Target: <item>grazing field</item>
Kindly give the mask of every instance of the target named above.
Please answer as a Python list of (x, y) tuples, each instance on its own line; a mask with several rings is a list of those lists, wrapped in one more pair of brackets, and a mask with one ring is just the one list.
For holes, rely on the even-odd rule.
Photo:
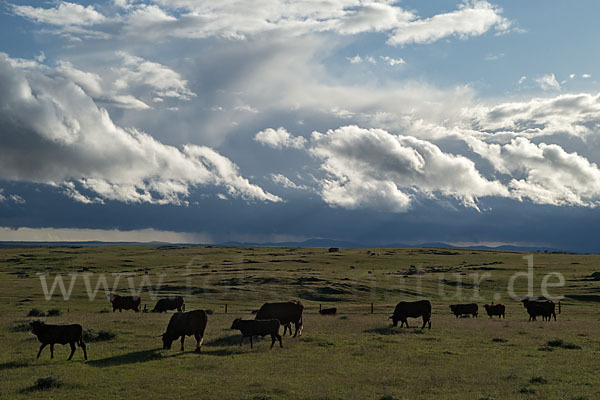
[[(600, 255), (533, 254), (533, 295), (540, 296), (545, 274), (557, 273), (565, 279), (564, 286), (551, 287), (561, 282), (556, 274), (547, 278), (549, 296), (565, 295), (557, 322), (528, 321), (528, 315), (518, 299), (509, 298), (509, 283), (515, 273), (528, 273), (526, 253), (435, 249), (361, 249), (330, 252), (326, 249), (211, 247), (117, 247), (18, 249), (0, 250), (0, 398), (160, 399), (165, 398), (226, 399), (600, 399), (600, 281), (591, 276), (600, 270)], [(92, 292), (103, 275), (111, 292), (118, 275), (117, 293), (126, 294), (144, 284), (141, 304), (152, 310), (160, 281), (159, 297), (177, 293), (185, 298), (187, 311), (204, 308), (209, 313), (207, 331), (201, 354), (194, 354), (195, 340), (188, 336), (183, 354), (175, 341), (171, 350), (162, 350), (161, 335), (173, 312), (159, 314), (128, 311), (113, 313), (102, 286), (90, 301), (84, 275)], [(251, 312), (265, 302), (298, 299), (304, 304), (304, 334), (297, 338), (283, 337), (283, 347), (270, 349), (270, 337), (239, 347), (240, 333), (229, 329), (235, 317), (253, 318)], [(71, 361), (67, 361), (69, 346), (57, 345), (53, 361), (47, 347), (36, 361), (39, 343), (28, 327), (28, 322), (40, 318), (51, 324), (80, 323), (87, 332), (88, 362), (79, 348)], [(410, 329), (392, 328), (388, 319), (398, 301), (429, 298), (433, 305), (432, 329), (419, 330), (421, 320), (409, 319)], [(479, 318), (454, 318), (447, 305), (461, 302), (479, 304)], [(69, 299), (65, 301), (58, 285), (51, 299), (46, 301), (39, 273), (43, 272), (49, 290), (60, 273), (67, 292), (73, 284)], [(506, 319), (488, 318), (482, 305), (493, 302), (506, 304)], [(515, 296), (527, 295), (528, 277), (520, 276), (513, 282)], [(318, 307), (337, 307), (337, 315), (319, 316)], [(32, 311), (55, 315), (42, 317), (27, 316)]]

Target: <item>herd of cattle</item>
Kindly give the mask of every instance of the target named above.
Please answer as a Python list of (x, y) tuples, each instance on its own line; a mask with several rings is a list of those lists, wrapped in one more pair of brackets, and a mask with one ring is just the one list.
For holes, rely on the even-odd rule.
[[(245, 337), (249, 338), (251, 349), (253, 345), (253, 337), (270, 335), (272, 340), (271, 349), (277, 340), (282, 348), (282, 339), (279, 333), (280, 327), (284, 326), (284, 337), (287, 330), (292, 334), (292, 323), (295, 329), (294, 338), (302, 334), (304, 305), (298, 301), (266, 303), (259, 309), (253, 312), (255, 319), (251, 320), (235, 319), (230, 329), (241, 331), (240, 347)], [(170, 349), (173, 342), (180, 339), (182, 352), (184, 349), (185, 336), (194, 336), (196, 340), (196, 352), (200, 352), (200, 348), (203, 342), (208, 320), (206, 312), (202, 310), (185, 312), (184, 297), (178, 296), (159, 300), (152, 312), (165, 312), (169, 310), (178, 310), (171, 317), (166, 330), (162, 335), (163, 349)], [(37, 356), (38, 359), (42, 351), (49, 344), (52, 358), (55, 344), (70, 344), (71, 351), (68, 361), (72, 358), (76, 350), (76, 344), (83, 349), (85, 361), (87, 358), (87, 350), (84, 341), (84, 330), (80, 324), (64, 325), (52, 325), (39, 321), (34, 321), (30, 323), (33, 333), (41, 343)], [(423, 318), (422, 330), (427, 325), (431, 329), (432, 306), (428, 299), (410, 302), (401, 302), (397, 304), (391, 319), (395, 328), (399, 322), (408, 328), (408, 318)], [(535, 321), (538, 316), (549, 322), (552, 316), (556, 321), (555, 303), (550, 300), (534, 300), (526, 298), (522, 302), (529, 315), (529, 321)], [(114, 311), (131, 310), (140, 312), (141, 298), (137, 296), (110, 295), (110, 299)], [(478, 304), (450, 304), (450, 310), (456, 317), (469, 316), (476, 318), (478, 314)], [(492, 305), (483, 305), (489, 317), (505, 318), (505, 305), (492, 303)], [(336, 309), (320, 309), (321, 314), (328, 315), (335, 314)], [(560, 314), (560, 301), (558, 305)]]

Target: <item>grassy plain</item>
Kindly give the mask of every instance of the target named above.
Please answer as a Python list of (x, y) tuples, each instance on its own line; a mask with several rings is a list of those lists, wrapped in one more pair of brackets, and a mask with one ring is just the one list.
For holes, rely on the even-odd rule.
[[(521, 304), (507, 295), (508, 282), (515, 273), (527, 273), (526, 253), (435, 249), (358, 249), (329, 253), (327, 249), (212, 247), (94, 247), (86, 248), (0, 249), (0, 398), (162, 399), (166, 398), (237, 399), (600, 399), (600, 282), (589, 277), (600, 268), (600, 255), (534, 254), (534, 295), (540, 295), (541, 282), (548, 272), (560, 273), (565, 279), (565, 286), (548, 288), (551, 295), (565, 295), (557, 322), (530, 322)], [(176, 343), (170, 351), (163, 350), (158, 335), (164, 331), (171, 314), (113, 312), (102, 288), (91, 302), (82, 276), (85, 272), (93, 290), (103, 273), (111, 289), (117, 273), (122, 273), (116, 291), (127, 295), (130, 281), (137, 290), (145, 278), (155, 292), (162, 274), (160, 295), (182, 294), (188, 309), (212, 310), (201, 355), (193, 354), (194, 338), (188, 338), (183, 354)], [(228, 329), (235, 317), (252, 318), (251, 312), (265, 301), (299, 299), (305, 304), (304, 335), (299, 338), (284, 337), (284, 348), (269, 350), (270, 339), (239, 348), (239, 332)], [(49, 323), (81, 323), (85, 329), (106, 330), (116, 334), (115, 339), (88, 343), (89, 360), (85, 363), (80, 348), (68, 363), (68, 346), (57, 346), (54, 361), (46, 348), (39, 360), (34, 359), (40, 344), (26, 327), (30, 309), (61, 309), (61, 315), (43, 318)], [(391, 328), (388, 319), (397, 301), (429, 298), (433, 304), (432, 330), (419, 330), (419, 320), (409, 320), (411, 329)], [(74, 279), (70, 300), (64, 301), (57, 286), (51, 300), (46, 300), (38, 272), (46, 272), (48, 288), (61, 273), (67, 290)], [(447, 304), (473, 301), (480, 305), (479, 319), (453, 317)], [(506, 320), (488, 319), (482, 305), (493, 301), (507, 305)], [(60, 382), (59, 387), (36, 391), (35, 381), (49, 376)], [(526, 295), (528, 283), (526, 276), (515, 280), (515, 294)], [(318, 306), (339, 308), (336, 316), (319, 316)], [(142, 292), (143, 304), (155, 305), (147, 286)], [(474, 278), (488, 273), (478, 286)], [(552, 285), (559, 280), (554, 276), (547, 281)]]

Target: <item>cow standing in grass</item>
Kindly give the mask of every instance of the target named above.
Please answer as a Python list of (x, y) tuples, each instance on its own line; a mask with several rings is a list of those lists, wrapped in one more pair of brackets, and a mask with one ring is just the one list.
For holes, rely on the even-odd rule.
[(450, 305), (449, 307), (451, 311), (456, 317), (457, 319), (459, 316), (466, 315), (470, 315), (474, 318), (477, 318), (478, 314), (478, 305), (474, 303), (470, 303), (472, 304), (458, 304)]
[(302, 335), (303, 323), (302, 315), (304, 307), (302, 303), (298, 301), (290, 301), (288, 302), (266, 303), (257, 311), (255, 319), (258, 320), (262, 320), (277, 319), (284, 328), (284, 336), (288, 327), (291, 335), (291, 324), (295, 324), (295, 330), (294, 337)]
[(542, 316), (542, 320), (550, 321), (552, 316), (556, 322), (555, 303), (550, 300), (540, 301), (532, 300), (527, 298), (522, 300), (523, 304), (527, 311), (529, 315), (529, 321), (536, 321), (536, 316)]
[(83, 340), (83, 330), (82, 326), (78, 324), (66, 325), (48, 325), (41, 321), (34, 321), (30, 323), (32, 329), (32, 333), (37, 336), (38, 340), (42, 343), (36, 358), (39, 359), (43, 348), (50, 344), (51, 359), (53, 359), (55, 344), (70, 344), (71, 352), (68, 360), (71, 360), (76, 350), (76, 344), (80, 346), (84, 353), (84, 359), (87, 360), (87, 356), (86, 345)]
[(181, 351), (184, 352), (184, 345), (185, 337), (193, 335), (197, 341), (197, 345), (195, 351), (199, 353), (204, 337), (207, 324), (207, 314), (202, 309), (188, 312), (173, 314), (169, 322), (166, 332), (162, 335), (163, 345), (163, 349), (170, 349), (173, 341), (174, 341), (181, 337)]
[(275, 340), (278, 340), (281, 348), (282, 348), (282, 339), (279, 333), (280, 323), (278, 319), (260, 320), (243, 320), (240, 318), (236, 318), (232, 324), (231, 329), (237, 329), (243, 334), (240, 343), (241, 347), (243, 344), (243, 339), (249, 336), (251, 348), (253, 348), (253, 336), (259, 336), (263, 337), (267, 335), (270, 335), (272, 339), (271, 350), (275, 344)]
[(505, 306), (502, 304), (495, 304), (490, 305), (486, 304), (484, 307), (489, 317), (491, 318), (496, 315), (500, 318), (505, 318)]
[(185, 306), (183, 297), (179, 296), (171, 297), (160, 299), (157, 302), (152, 312), (157, 312), (161, 313), (170, 310), (175, 310), (175, 309), (179, 312), (185, 311)]
[(393, 322), (395, 328), (400, 320), (401, 322), (400, 328), (405, 324), (408, 329), (409, 326), (406, 318), (417, 318), (422, 317), (423, 321), (422, 329), (428, 324), (429, 329), (431, 329), (431, 313), (432, 307), (430, 301), (426, 300), (419, 300), (421, 301), (407, 302), (399, 302), (395, 308), (394, 313), (390, 318)]
[(136, 313), (140, 311), (141, 302), (141, 298), (138, 296), (122, 296), (115, 294), (111, 294), (110, 299), (113, 309), (113, 313), (118, 309), (120, 313), (123, 310), (134, 310)]

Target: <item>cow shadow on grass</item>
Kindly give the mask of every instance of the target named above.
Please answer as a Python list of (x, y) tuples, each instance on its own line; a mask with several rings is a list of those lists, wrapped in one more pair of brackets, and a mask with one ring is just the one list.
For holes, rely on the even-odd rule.
[(5, 370), (12, 369), (21, 368), (29, 366), (29, 364), (24, 362), (13, 362), (0, 363), (0, 371)]
[(241, 338), (241, 335), (239, 334), (235, 334), (219, 337), (215, 339), (205, 342), (203, 346), (210, 347), (220, 347), (235, 346), (233, 345), (239, 346)]
[(370, 329), (363, 331), (366, 333), (373, 333), (381, 335), (398, 335), (411, 333), (418, 334), (423, 334), (426, 332), (422, 329), (418, 328), (408, 328), (408, 329), (390, 326), (385, 327), (381, 327)]
[(166, 356), (162, 354), (161, 349), (153, 349), (151, 350), (137, 351), (96, 360), (88, 361), (87, 364), (96, 367), (106, 367), (146, 362), (166, 358), (172, 356)]

